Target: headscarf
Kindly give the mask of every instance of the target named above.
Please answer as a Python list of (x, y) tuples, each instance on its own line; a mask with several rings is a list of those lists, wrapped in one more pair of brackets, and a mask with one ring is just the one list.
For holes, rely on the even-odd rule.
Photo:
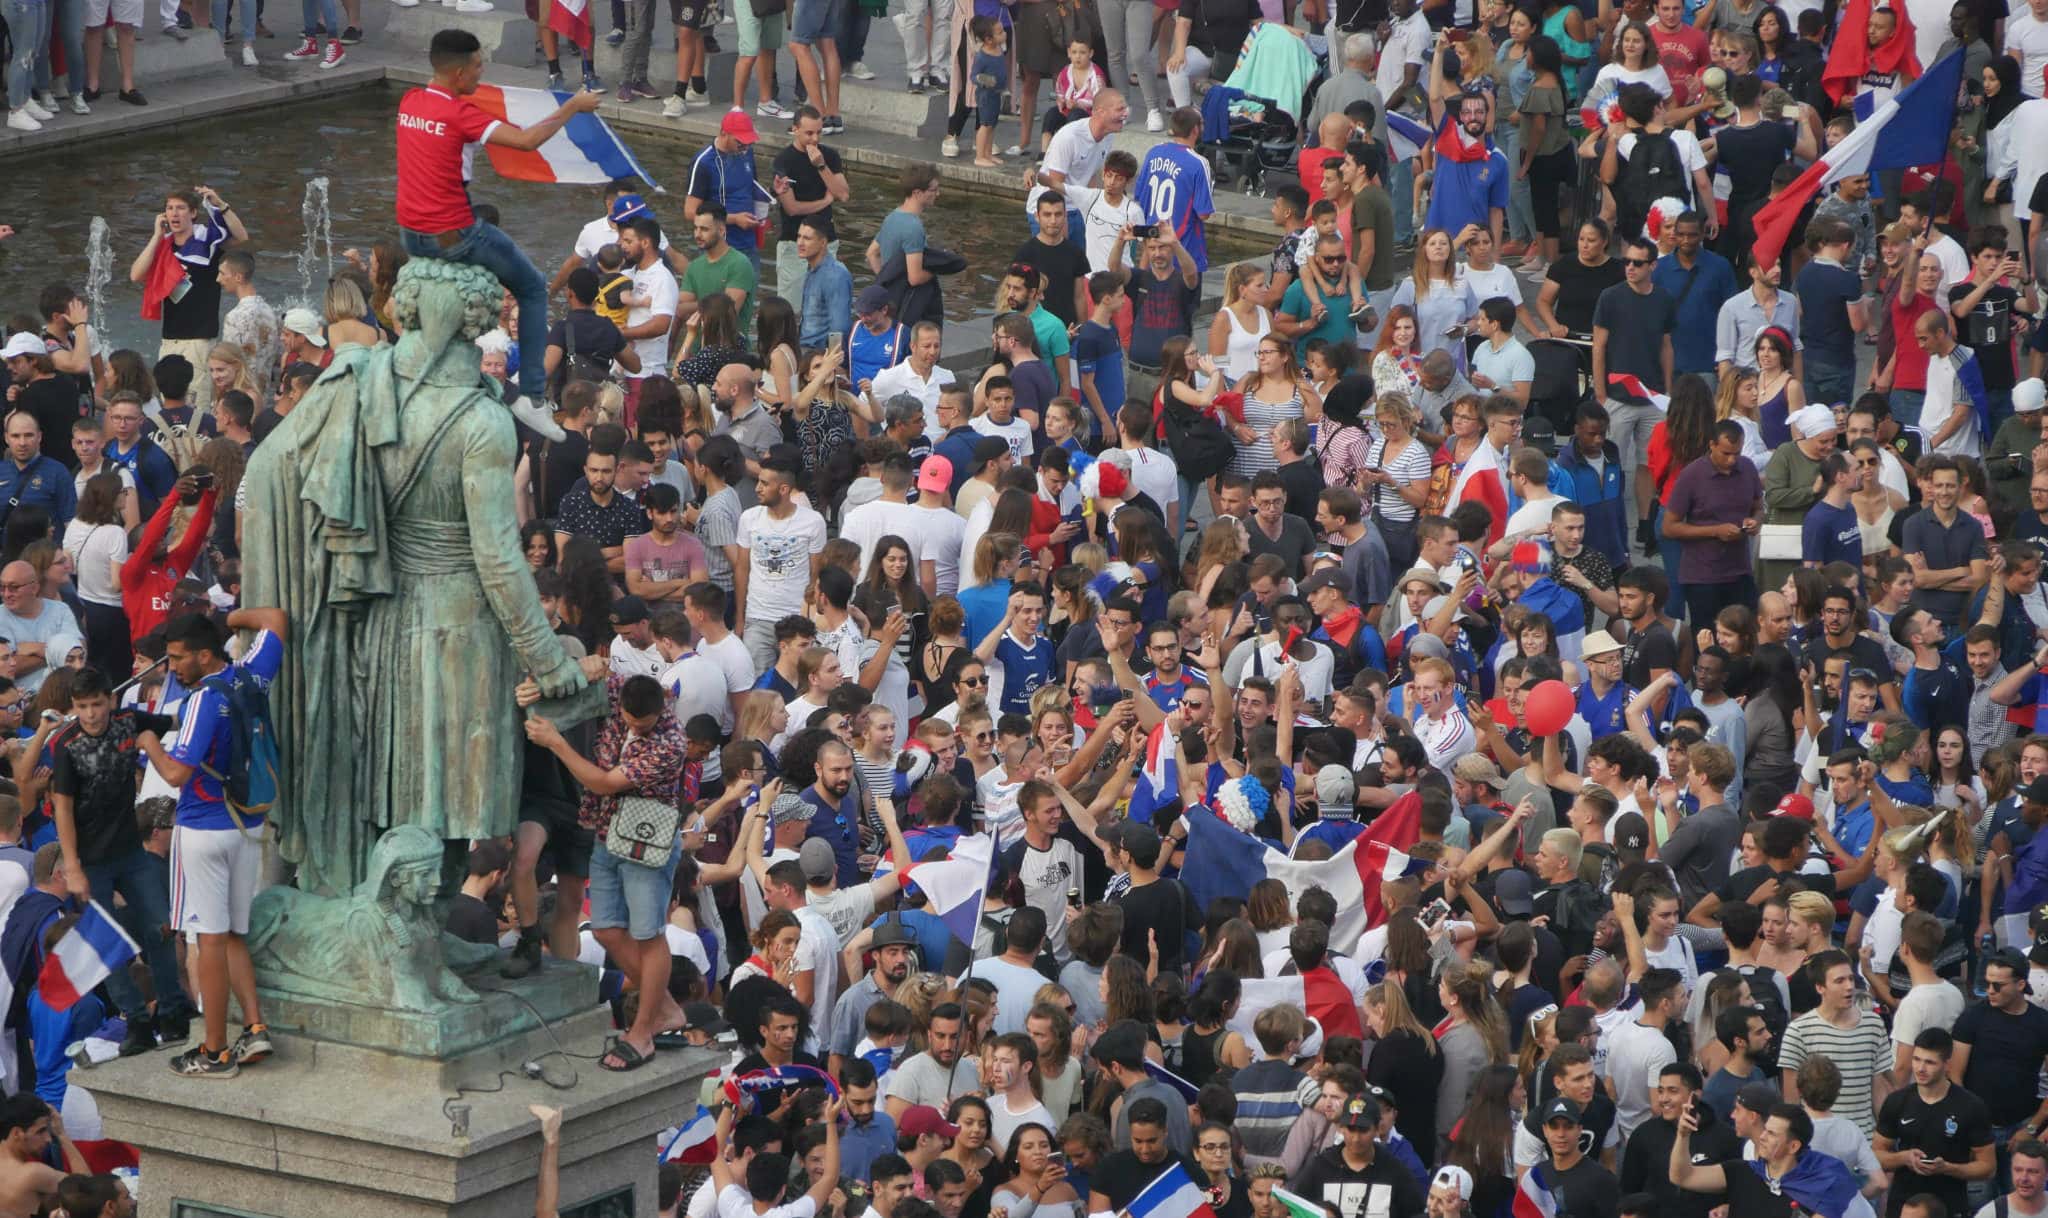
[(1984, 129), (1987, 133), (1997, 128), (2007, 116), (2026, 99), (2021, 87), (2019, 63), (2010, 55), (1999, 55), (1990, 60), (1990, 66), (2001, 84), (1997, 95), (1985, 99), (1985, 120)]

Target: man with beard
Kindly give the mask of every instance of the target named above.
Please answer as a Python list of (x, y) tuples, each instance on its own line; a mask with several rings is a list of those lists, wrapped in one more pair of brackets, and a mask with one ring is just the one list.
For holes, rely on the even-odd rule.
[(563, 495), (556, 514), (555, 542), (558, 552), (565, 550), (571, 538), (581, 536), (595, 540), (603, 551), (608, 572), (614, 576), (624, 575), (624, 547), (627, 537), (649, 533), (649, 522), (645, 512), (634, 500), (619, 492), (615, 484), (619, 455), (592, 449), (586, 456), (583, 463), (584, 485)]
[(632, 344), (638, 367), (626, 372), (626, 420), (629, 427), (636, 418), (641, 389), (647, 377), (668, 373), (671, 329), (676, 318), (695, 311), (682, 309), (676, 278), (662, 254), (660, 225), (651, 215), (641, 214), (621, 223), (617, 236), (627, 274), (632, 281), (626, 325), (620, 329), (620, 336)]
[[(741, 635), (758, 670), (768, 668), (775, 659), (775, 624), (785, 616), (806, 614), (808, 593), (820, 569), (827, 530), (822, 515), (794, 500), (797, 470), (778, 461), (761, 466), (756, 481), (757, 505), (741, 514), (736, 536), (735, 589), (735, 628)], [(842, 880), (857, 878), (842, 869)]]
[[(798, 860), (805, 866), (807, 906), (822, 915), (835, 931), (834, 951), (842, 950), (860, 930), (874, 921), (879, 903), (899, 892), (903, 882), (901, 870), (887, 871), (845, 888), (836, 883), (837, 861), (828, 835), (837, 827), (828, 823), (827, 835), (807, 840)], [(874, 812), (884, 830), (891, 856), (900, 860), (912, 857), (902, 835), (894, 803), (885, 789), (874, 794)], [(819, 786), (827, 782), (823, 755), (819, 762)], [(849, 791), (847, 800), (858, 804), (859, 794)]]
[(1569, 1099), (1579, 1110), (1577, 1142), (1581, 1153), (1609, 1164), (1619, 1142), (1614, 1104), (1600, 1088), (1591, 1050), (1582, 1043), (1570, 1040), (1556, 1047), (1542, 1067), (1538, 1102), (1515, 1130), (1512, 1154), (1516, 1177), (1545, 1159), (1549, 1152), (1542, 1113), (1555, 1098)]
[(1789, 1218), (1810, 1213), (1828, 1218), (1873, 1218), (1869, 1204), (1858, 1193), (1854, 1177), (1839, 1159), (1810, 1149), (1815, 1123), (1799, 1105), (1784, 1102), (1773, 1108), (1754, 1138), (1757, 1159), (1725, 1165), (1693, 1162), (1691, 1140), (1701, 1124), (1696, 1104), (1681, 1112), (1669, 1159), (1671, 1183), (1678, 1188), (1717, 1195), (1726, 1193), (1729, 1212), (1752, 1218)]
[(925, 1050), (901, 1061), (890, 1075), (884, 1104), (889, 1114), (901, 1127), (904, 1112), (917, 1105), (944, 1109), (957, 1097), (983, 1091), (977, 1060), (961, 1054), (965, 1013), (960, 1005), (949, 1002), (933, 1007), (924, 1032)]
[[(1663, 1067), (1653, 1084), (1650, 1097), (1651, 1114), (1627, 1140), (1620, 1172), (1620, 1189), (1625, 1193), (1646, 1192), (1658, 1198), (1660, 1218), (1707, 1218), (1708, 1213), (1723, 1202), (1719, 1196), (1684, 1191), (1673, 1184), (1667, 1171), (1670, 1147), (1677, 1134), (1679, 1116), (1701, 1091), (1701, 1078), (1696, 1066), (1676, 1061)], [(1703, 1104), (1695, 1109), (1700, 1126), (1692, 1139), (1691, 1162), (1696, 1164), (1723, 1163), (1741, 1159), (1742, 1142), (1711, 1108)], [(1751, 1013), (1748, 1018), (1762, 1020)]]
[(827, 1042), (831, 1072), (841, 1077), (843, 1068), (854, 1060), (855, 1050), (864, 1034), (866, 1012), (877, 1003), (888, 999), (907, 978), (916, 959), (916, 936), (899, 916), (888, 915), (874, 929), (869, 945), (872, 963), (869, 972), (843, 994), (835, 1008)]
[[(1337, 1120), (1342, 1139), (1339, 1145), (1326, 1148), (1310, 1160), (1292, 1182), (1298, 1192), (1333, 1209), (1343, 1218), (1358, 1218), (1381, 1214), (1415, 1214), (1424, 1208), (1426, 1197), (1412, 1174), (1390, 1155), (1382, 1157), (1376, 1138), (1381, 1116), (1377, 1100), (1361, 1093), (1347, 1098)], [(1602, 1218), (1613, 1218), (1611, 1211)]]
[(1461, 97), (1458, 113), (1458, 133), (1436, 146), (1436, 165), (1425, 226), (1454, 234), (1462, 232), (1467, 225), (1475, 225), (1489, 232), (1498, 248), (1512, 177), (1506, 156), (1490, 143), (1489, 105), (1483, 96), (1475, 94)]

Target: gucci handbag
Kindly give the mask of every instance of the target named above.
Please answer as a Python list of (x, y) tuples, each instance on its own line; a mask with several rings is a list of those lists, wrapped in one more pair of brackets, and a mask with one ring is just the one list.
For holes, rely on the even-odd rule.
[(677, 808), (661, 801), (643, 796), (621, 796), (605, 837), (605, 847), (615, 858), (653, 868), (666, 868), (676, 846), (680, 823), (680, 814)]

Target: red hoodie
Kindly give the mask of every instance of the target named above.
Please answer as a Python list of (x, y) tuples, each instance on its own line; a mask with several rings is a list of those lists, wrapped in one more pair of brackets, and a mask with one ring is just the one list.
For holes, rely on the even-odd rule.
[(167, 495), (145, 527), (140, 547), (125, 560), (121, 570), (122, 597), (132, 641), (137, 643), (168, 618), (174, 585), (185, 575), (208, 536), (216, 503), (217, 490), (210, 487), (202, 492), (196, 511), (176, 547), (159, 562), (153, 557), (162, 543), (181, 500), (175, 495)]

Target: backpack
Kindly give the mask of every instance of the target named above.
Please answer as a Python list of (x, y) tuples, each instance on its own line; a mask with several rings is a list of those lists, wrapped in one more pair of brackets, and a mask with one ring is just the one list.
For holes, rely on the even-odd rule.
[(229, 760), (224, 774), (202, 763), (201, 770), (220, 784), (226, 805), (238, 828), (247, 833), (242, 817), (266, 815), (278, 799), (279, 788), (280, 753), (266, 690), (255, 676), (237, 666), (204, 679), (201, 687), (215, 691), (227, 705), (230, 734)]
[(1689, 178), (1671, 132), (1636, 132), (1636, 142), (1621, 172), (1616, 194), (1619, 207), (1618, 232), (1630, 238), (1640, 232), (1652, 204), (1668, 196), (1690, 201), (1692, 194)]

